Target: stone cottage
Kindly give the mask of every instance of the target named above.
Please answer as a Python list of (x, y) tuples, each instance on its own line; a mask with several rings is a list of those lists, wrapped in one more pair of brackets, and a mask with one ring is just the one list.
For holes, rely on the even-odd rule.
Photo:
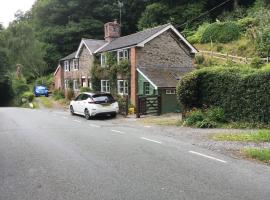
[[(173, 25), (167, 24), (149, 29), (129, 35), (120, 37), (120, 25), (115, 21), (104, 24), (105, 40), (95, 40), (83, 39), (73, 59), (78, 59), (79, 68), (78, 73), (79, 80), (73, 84), (79, 83), (82, 87), (91, 87), (91, 78), (89, 74), (90, 70), (93, 65), (95, 58), (102, 68), (110, 68), (107, 64), (107, 59), (108, 53), (115, 55), (117, 64), (119, 64), (124, 60), (129, 62), (130, 66), (130, 75), (129, 80), (117, 77), (116, 83), (112, 85), (116, 85), (118, 94), (123, 95), (128, 94), (132, 103), (136, 105), (136, 95), (161, 95), (162, 101), (162, 113), (173, 112), (179, 109), (176, 97), (176, 87), (177, 83), (183, 75), (193, 70), (194, 64), (194, 58), (197, 51), (178, 31)], [(102, 92), (111, 92), (111, 85), (110, 80), (105, 77), (100, 80), (100, 87)], [(64, 77), (65, 80), (68, 74), (66, 71)], [(68, 67), (63, 68), (68, 70)]]

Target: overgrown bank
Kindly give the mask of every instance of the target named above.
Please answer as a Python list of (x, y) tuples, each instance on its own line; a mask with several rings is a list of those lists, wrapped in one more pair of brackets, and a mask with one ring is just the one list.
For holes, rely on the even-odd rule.
[[(191, 73), (184, 77), (178, 84), (177, 91), (178, 98), (186, 112), (195, 109), (195, 111), (188, 115), (199, 121), (205, 120), (205, 112), (202, 112), (212, 107), (218, 107), (224, 111), (224, 120), (229, 121), (234, 121), (247, 122), (253, 124), (269, 124), (270, 120), (270, 103), (269, 99), (270, 93), (270, 68), (267, 67), (262, 69), (253, 69), (249, 67), (215, 67), (211, 68), (204, 68)], [(202, 110), (200, 114), (198, 109)]]

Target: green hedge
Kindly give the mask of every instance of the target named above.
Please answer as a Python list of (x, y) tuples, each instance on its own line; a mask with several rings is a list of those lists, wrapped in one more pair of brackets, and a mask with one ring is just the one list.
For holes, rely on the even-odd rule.
[(207, 43), (213, 41), (211, 42), (216, 42), (225, 43), (238, 39), (240, 36), (240, 28), (235, 23), (231, 22), (217, 22), (207, 26), (203, 34), (202, 33), (201, 43)]
[(191, 73), (185, 76), (179, 83), (177, 87), (177, 92), (178, 98), (186, 110), (194, 107), (198, 108), (214, 106), (222, 108), (225, 112), (226, 119), (237, 121), (259, 122), (266, 123), (270, 122), (270, 68), (262, 69), (254, 69), (246, 67), (238, 68), (240, 67), (214, 67), (212, 68), (205, 68)]

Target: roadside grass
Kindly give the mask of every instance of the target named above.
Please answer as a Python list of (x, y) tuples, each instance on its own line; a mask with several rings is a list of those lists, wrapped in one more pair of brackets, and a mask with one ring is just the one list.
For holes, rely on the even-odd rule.
[(222, 141), (234, 141), (251, 142), (270, 142), (270, 130), (260, 130), (258, 131), (249, 133), (231, 134), (220, 134), (212, 135), (211, 138), (215, 140)]
[(270, 149), (244, 149), (243, 152), (247, 157), (258, 160), (262, 161), (266, 163), (270, 164)]
[(140, 121), (144, 124), (149, 125), (153, 125), (170, 126), (178, 126), (182, 125), (182, 122), (180, 118), (178, 117), (148, 117), (150, 118), (145, 118)]
[(52, 108), (53, 106), (53, 102), (50, 98), (46, 97), (39, 97), (39, 99), (42, 105), (46, 108)]

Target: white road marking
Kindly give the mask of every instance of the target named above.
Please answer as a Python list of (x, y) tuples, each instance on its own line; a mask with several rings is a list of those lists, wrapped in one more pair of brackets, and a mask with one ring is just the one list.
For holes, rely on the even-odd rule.
[(91, 127), (99, 128), (102, 127), (97, 125), (91, 124), (90, 124)]
[(77, 120), (72, 120), (75, 122), (81, 123), (81, 121)]
[(143, 126), (146, 128), (151, 128), (151, 126)]
[(156, 143), (161, 144), (162, 144), (162, 142), (150, 139), (143, 137), (140, 138), (144, 140), (145, 140)]
[(116, 130), (110, 130), (113, 132), (124, 134), (124, 132)]
[(193, 151), (189, 151), (189, 153), (190, 153), (204, 157), (210, 159), (218, 161), (223, 163), (227, 163), (228, 162), (214, 157), (203, 154)]

